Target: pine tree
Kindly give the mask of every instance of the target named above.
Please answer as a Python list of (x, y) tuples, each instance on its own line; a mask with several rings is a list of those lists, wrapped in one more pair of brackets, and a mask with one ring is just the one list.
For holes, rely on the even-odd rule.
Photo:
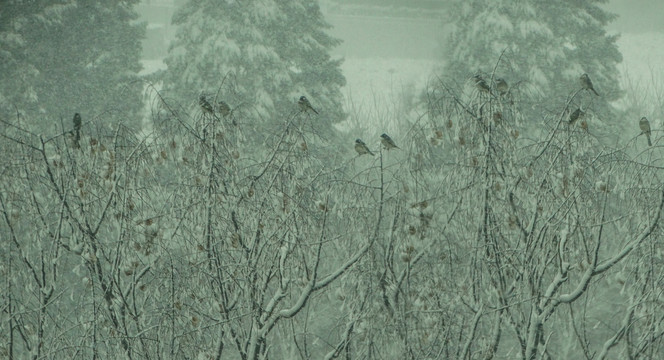
[(253, 127), (259, 123), (282, 122), (281, 118), (298, 111), (297, 101), (303, 94), (319, 112), (316, 122), (331, 128), (331, 124), (342, 120), (344, 115), (341, 105), (340, 87), (345, 85), (345, 79), (339, 70), (340, 60), (330, 58), (329, 50), (341, 42), (324, 32), (331, 27), (324, 20), (316, 2), (309, 0), (286, 1), (282, 0), (254, 1), (234, 1), (192, 0), (183, 5), (173, 17), (173, 24), (179, 27), (165, 63), (169, 66), (162, 76), (166, 96), (185, 105), (194, 105), (202, 92), (212, 100), (222, 100), (228, 103), (235, 113), (249, 114)]
[(616, 46), (617, 35), (608, 35), (604, 27), (617, 17), (598, 6), (607, 0), (568, 0), (552, 2), (532, 1), (519, 2), (484, 0), (474, 0), (456, 3), (448, 14), (454, 25), (444, 57), (443, 74), (464, 83), (480, 72), (487, 82), (492, 75), (491, 87), (497, 78), (504, 78), (511, 87), (510, 92), (519, 91), (531, 97), (542, 115), (542, 110), (555, 115), (574, 92), (581, 89), (579, 78), (582, 74), (588, 73), (601, 97), (589, 91), (580, 91), (573, 100), (576, 106), (592, 106), (596, 114), (606, 115), (614, 111), (607, 105), (622, 96), (619, 86), (617, 64), (623, 60)]
[(113, 118), (137, 122), (135, 116), (142, 107), (141, 95), (142, 85), (139, 81), (141, 42), (145, 32), (144, 25), (136, 23), (137, 15), (133, 9), (138, 0), (98, 2), (89, 0), (33, 1), (10, 0), (4, 4), (0, 20), (0, 41), (3, 49), (1, 71), (7, 75), (0, 89), (0, 107), (3, 113), (15, 115), (16, 110), (38, 130), (53, 130), (52, 124), (60, 124), (60, 119), (69, 119), (78, 111), (85, 120), (100, 116), (107, 121)]

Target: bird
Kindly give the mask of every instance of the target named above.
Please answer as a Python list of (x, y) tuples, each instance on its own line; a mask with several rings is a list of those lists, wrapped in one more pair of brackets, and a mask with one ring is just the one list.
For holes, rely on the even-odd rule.
[(299, 108), (300, 106), (301, 111), (307, 112), (310, 110), (317, 114), (319, 113), (312, 107), (312, 106), (308, 99), (307, 99), (304, 95), (299, 98), (298, 102)]
[(591, 90), (595, 95), (599, 96), (599, 95), (596, 91), (593, 86), (593, 84), (587, 73), (585, 73), (580, 76), (579, 81), (583, 90)]
[(217, 109), (220, 114), (224, 117), (228, 116), (231, 112), (231, 108), (230, 107), (225, 101), (221, 100), (219, 100), (217, 104)]
[(74, 130), (77, 132), (79, 132), (81, 128), (82, 124), (82, 120), (80, 115), (79, 113), (75, 113), (73, 119)]
[(383, 133), (380, 137), (381, 137), (381, 142), (385, 149), (388, 150), (395, 148), (399, 149), (399, 148), (394, 142), (387, 134)]
[(652, 146), (651, 139), (651, 130), (649, 122), (647, 118), (646, 117), (642, 117), (639, 122), (639, 126), (642, 132), (642, 133), (646, 135), (647, 141), (649, 146)]
[(75, 135), (74, 140), (74, 144), (76, 148), (80, 148), (80, 132), (82, 124), (82, 120), (80, 115), (79, 113), (75, 113), (73, 119), (73, 126)]
[(214, 110), (211, 104), (209, 103), (204, 94), (201, 94), (199, 98), (199, 105), (203, 111), (204, 113), (213, 114), (214, 114)]
[(367, 146), (362, 140), (358, 138), (358, 139), (355, 140), (355, 144), (354, 147), (359, 156), (366, 154), (368, 154), (372, 156), (374, 156), (374, 155)]
[(475, 84), (479, 91), (488, 93), (490, 92), (490, 88), (482, 77), (478, 74), (476, 75), (474, 75), (473, 78), (475, 82)]
[(509, 86), (505, 80), (501, 78), (497, 78), (496, 81), (496, 89), (499, 93), (500, 95), (504, 95), (508, 92), (509, 88)]
[(585, 114), (586, 113), (579, 108), (578, 108), (570, 115), (569, 120), (569, 124), (572, 125), (581, 117), (583, 117)]

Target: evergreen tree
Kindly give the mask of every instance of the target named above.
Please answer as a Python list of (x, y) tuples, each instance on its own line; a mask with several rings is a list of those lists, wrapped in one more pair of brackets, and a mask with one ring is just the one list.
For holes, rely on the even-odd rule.
[(167, 96), (181, 104), (196, 105), (201, 92), (211, 101), (226, 100), (235, 115), (241, 113), (251, 117), (240, 120), (245, 125), (251, 121), (251, 126), (268, 123), (283, 123), (279, 117), (298, 112), (297, 100), (303, 95), (307, 97), (313, 106), (321, 114), (315, 115), (317, 125), (322, 124), (330, 131), (332, 123), (343, 120), (340, 87), (345, 85), (345, 79), (339, 70), (340, 60), (332, 59), (327, 51), (340, 43), (325, 32), (330, 26), (324, 20), (316, 2), (309, 0), (286, 1), (282, 0), (252, 1), (234, 1), (192, 0), (182, 6), (173, 17), (173, 23), (179, 27), (165, 63), (169, 66), (162, 76)]
[(67, 119), (67, 126), (71, 126), (69, 120), (78, 111), (84, 119), (101, 116), (126, 120), (137, 114), (142, 105), (141, 94), (143, 85), (137, 81), (140, 68), (141, 40), (144, 36), (144, 25), (136, 23), (137, 15), (133, 9), (138, 0), (118, 0), (103, 2), (89, 0), (29, 1), (10, 0), (4, 3), (0, 19), (0, 43), (2, 47), (0, 71), (6, 75), (0, 89), (0, 108), (4, 115), (15, 116), (16, 109), (33, 126), (40, 130), (53, 130), (50, 125), (62, 118)]
[[(518, 2), (485, 0), (456, 2), (448, 14), (454, 25), (444, 57), (443, 74), (463, 83), (479, 72), (491, 86), (495, 88), (497, 78), (504, 78), (511, 87), (509, 91), (513, 93), (519, 91), (530, 96), (530, 101), (538, 105), (536, 111), (540, 114), (557, 115), (563, 106), (570, 106), (569, 113), (577, 107), (592, 108), (592, 112), (602, 118), (606, 126), (606, 116), (614, 111), (607, 105), (622, 96), (619, 86), (617, 64), (623, 60), (616, 46), (617, 36), (607, 34), (604, 27), (616, 17), (600, 7), (607, 0), (568, 0), (551, 2), (533, 1)], [(600, 97), (587, 90), (581, 91), (566, 105), (573, 93), (581, 89), (579, 77), (585, 73), (589, 75)], [(527, 108), (529, 104), (522, 104), (522, 108)]]

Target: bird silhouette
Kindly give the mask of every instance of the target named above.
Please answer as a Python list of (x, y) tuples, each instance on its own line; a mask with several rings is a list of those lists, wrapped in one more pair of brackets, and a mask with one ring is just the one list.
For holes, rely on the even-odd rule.
[(354, 150), (358, 153), (359, 156), (366, 154), (370, 154), (368, 155), (374, 156), (374, 155), (367, 146), (362, 140), (358, 138), (358, 139), (355, 140)]
[(582, 117), (586, 114), (579, 108), (578, 108), (570, 115), (569, 120), (569, 124), (572, 125), (581, 117)]
[(490, 93), (490, 88), (487, 84), (485, 80), (478, 74), (473, 76), (474, 81), (477, 88), (480, 92), (483, 92)]
[(509, 86), (505, 80), (501, 78), (497, 78), (496, 81), (496, 90), (500, 93), (498, 94), (503, 95), (507, 94), (508, 90), (509, 90)]
[(385, 149), (388, 150), (395, 148), (399, 149), (399, 148), (394, 142), (387, 134), (383, 133), (380, 137), (381, 137), (381, 142)]
[(593, 84), (590, 78), (587, 73), (585, 73), (580, 76), (579, 81), (581, 85), (582, 89), (592, 91), (595, 95), (599, 96), (599, 95), (594, 88)]
[(642, 117), (639, 122), (639, 126), (642, 132), (642, 133), (646, 135), (647, 141), (649, 146), (652, 146), (651, 139), (651, 130), (649, 122), (647, 118), (646, 117)]
[(82, 125), (82, 119), (79, 113), (75, 113), (74, 117), (73, 118), (73, 128), (75, 133), (74, 144), (76, 148), (80, 148), (80, 142), (79, 144), (80, 138), (80, 132)]
[(307, 112), (310, 110), (317, 114), (319, 113), (312, 107), (312, 106), (308, 99), (307, 99), (304, 95), (300, 97), (298, 101), (299, 109), (300, 107), (301, 111)]
[(207, 97), (203, 94), (202, 93), (199, 97), (199, 105), (205, 114), (214, 114), (214, 110), (212, 106), (206, 98)]

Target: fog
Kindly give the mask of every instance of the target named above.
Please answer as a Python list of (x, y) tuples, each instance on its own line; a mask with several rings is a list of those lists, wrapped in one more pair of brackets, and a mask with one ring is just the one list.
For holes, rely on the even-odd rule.
[(25, 359), (664, 359), (664, 239), (661, 228), (664, 206), (664, 175), (660, 158), (664, 136), (664, 3), (660, 0), (612, 0), (518, 1), (506, 0), (149, 0), (120, 2), (7, 0), (0, 2), (0, 244), (0, 358)]
[[(389, 97), (395, 91), (394, 87), (413, 86), (422, 87), (429, 80), (444, 49), (445, 44), (440, 34), (449, 34), (449, 27), (442, 18), (450, 2), (432, 1), (416, 5), (409, 1), (369, 2), (365, 5), (331, 1), (321, 1), (321, 7), (326, 19), (333, 26), (329, 31), (332, 36), (342, 40), (341, 44), (330, 51), (334, 55), (344, 58), (343, 70), (348, 84), (345, 89), (345, 96), (362, 102), (371, 101), (375, 97)], [(623, 61), (619, 68), (623, 75), (623, 82), (660, 82), (662, 78), (662, 62), (664, 51), (660, 45), (664, 39), (664, 22), (660, 21), (664, 10), (664, 3), (657, 0), (613, 0), (601, 6), (619, 17), (607, 25), (607, 31), (621, 35), (617, 43), (623, 55)], [(158, 61), (165, 56), (174, 31), (169, 23), (177, 2), (169, 1), (141, 2), (138, 8), (142, 21), (148, 22), (148, 34), (144, 44), (145, 74), (164, 66)]]

